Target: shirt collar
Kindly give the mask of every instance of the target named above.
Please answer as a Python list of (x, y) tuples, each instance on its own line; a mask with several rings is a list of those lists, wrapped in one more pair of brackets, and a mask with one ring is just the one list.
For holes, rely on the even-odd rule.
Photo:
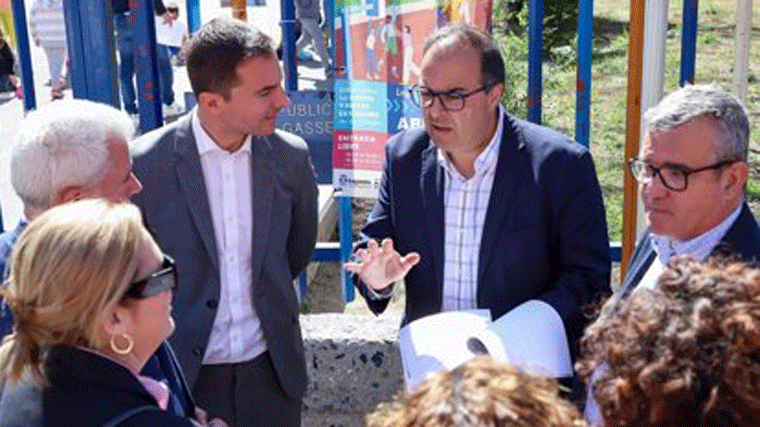
[[(196, 105), (193, 111), (191, 122), (193, 132), (196, 142), (198, 150), (200, 156), (212, 152), (219, 152), (229, 154), (236, 154), (234, 153), (229, 153), (218, 146), (214, 140), (212, 139), (201, 125), (198, 115), (198, 109)], [(251, 152), (251, 135), (248, 135), (244, 143), (236, 153), (241, 152)]]
[(660, 260), (664, 265), (674, 255), (682, 255), (686, 254), (691, 255), (698, 261), (704, 261), (718, 244), (725, 235), (736, 220), (741, 212), (742, 204), (740, 203), (721, 223), (701, 235), (686, 241), (677, 241), (661, 235), (652, 234), (652, 245)]
[[(498, 108), (497, 127), (492, 138), (486, 147), (477, 157), (474, 162), (475, 172), (475, 176), (484, 173), (494, 166), (498, 157), (495, 153), (498, 153), (502, 138), (503, 131), (504, 111), (500, 104)], [(453, 165), (447, 154), (442, 149), (437, 148), (437, 163), (441, 166), (450, 174), (461, 177), (460, 173)]]

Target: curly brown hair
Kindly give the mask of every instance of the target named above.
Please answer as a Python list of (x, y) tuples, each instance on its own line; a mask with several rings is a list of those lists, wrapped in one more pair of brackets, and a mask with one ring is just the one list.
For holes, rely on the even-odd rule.
[(587, 331), (581, 342), (583, 359), (575, 367), (587, 385), (593, 379), (594, 395), (607, 426), (760, 426), (760, 270), (733, 260), (714, 258), (702, 264), (686, 257), (671, 261), (659, 281), (659, 287), (654, 290), (639, 289), (601, 325)]
[(586, 425), (575, 407), (559, 397), (557, 385), (554, 380), (530, 375), (510, 366), (497, 363), (486, 357), (472, 359), (451, 371), (436, 374), (408, 395), (399, 395), (394, 401), (380, 405), (376, 411), (367, 417), (367, 427), (569, 427)]

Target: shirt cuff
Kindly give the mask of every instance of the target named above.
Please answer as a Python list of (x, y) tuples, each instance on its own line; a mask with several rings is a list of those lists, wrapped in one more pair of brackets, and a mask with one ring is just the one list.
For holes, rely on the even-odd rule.
[(395, 283), (391, 283), (391, 284), (380, 290), (375, 290), (365, 284), (366, 288), (367, 288), (370, 299), (375, 300), (381, 300), (390, 298), (394, 295)]

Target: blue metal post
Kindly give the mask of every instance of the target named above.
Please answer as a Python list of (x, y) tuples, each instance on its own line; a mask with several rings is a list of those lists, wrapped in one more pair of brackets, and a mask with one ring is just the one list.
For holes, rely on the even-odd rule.
[(63, 3), (66, 22), (68, 47), (72, 76), (72, 87), (75, 98), (92, 100), (119, 107), (119, 100), (116, 67), (112, 5), (112, 1), (68, 0)]
[(334, 7), (335, 0), (325, 0), (325, 18), (329, 32), (328, 40), (330, 49), (330, 54), (332, 67), (333, 71), (332, 76), (335, 77), (335, 67), (336, 63), (335, 59), (335, 30)]
[(133, 25), (132, 30), (134, 49), (135, 72), (137, 83), (137, 96), (141, 131), (146, 132), (163, 125), (163, 120), (161, 108), (161, 98), (156, 50), (155, 29), (155, 12), (152, 0), (131, 0), (131, 12), (130, 19)]
[[(341, 267), (348, 261), (351, 255), (353, 238), (352, 233), (352, 199), (348, 196), (338, 196), (338, 219)], [(341, 268), (341, 277), (344, 288), (343, 297), (345, 302), (353, 301), (355, 297), (354, 290), (354, 286), (349, 273), (343, 268)]]
[(679, 83), (681, 87), (688, 83), (694, 83), (695, 66), (696, 44), (698, 13), (698, 0), (684, 0), (683, 14), (682, 37), (681, 62), (681, 69)]
[(282, 29), (283, 33), (283, 48), (282, 59), (285, 70), (286, 78), (286, 88), (289, 92), (298, 90), (297, 61), (296, 49), (295, 30), (296, 21), (295, 18), (295, 8), (293, 0), (281, 0)]
[(543, 36), (543, 0), (529, 0), (529, 31), (528, 76), (528, 110), (527, 119), (534, 123), (540, 124), (542, 116), (542, 58)]
[(25, 111), (35, 110), (36, 106), (36, 101), (30, 49), (28, 31), (26, 21), (26, 13), (23, 0), (12, 0), (12, 9), (16, 35), (19, 60), (21, 71), (21, 78), (23, 86), (24, 96), (24, 107)]
[[(341, 24), (343, 47), (345, 70), (345, 78), (349, 80), (353, 79), (352, 45), (351, 44), (350, 17), (350, 10), (344, 4), (341, 9)], [(372, 19), (368, 15), (366, 19)]]
[(187, 20), (187, 25), (189, 34), (195, 33), (200, 27), (200, 21), (201, 23), (200, 15), (199, 0), (186, 0)]
[(575, 140), (586, 147), (589, 147), (590, 117), (591, 77), (592, 51), (592, 32), (593, 10), (593, 0), (578, 0), (578, 62), (576, 88), (576, 121)]

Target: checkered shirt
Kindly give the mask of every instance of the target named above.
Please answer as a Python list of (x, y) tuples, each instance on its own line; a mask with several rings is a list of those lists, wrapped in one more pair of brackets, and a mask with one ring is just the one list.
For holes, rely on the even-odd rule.
[(493, 137), (485, 149), (475, 160), (475, 174), (468, 180), (460, 174), (443, 151), (438, 149), (438, 162), (445, 171), (444, 198), (444, 219), (445, 223), (444, 240), (444, 265), (442, 311), (460, 310), (477, 308), (477, 285), (478, 267), (481, 239), (497, 163), (502, 136), (503, 124), (503, 112), (500, 108), (497, 128)]

